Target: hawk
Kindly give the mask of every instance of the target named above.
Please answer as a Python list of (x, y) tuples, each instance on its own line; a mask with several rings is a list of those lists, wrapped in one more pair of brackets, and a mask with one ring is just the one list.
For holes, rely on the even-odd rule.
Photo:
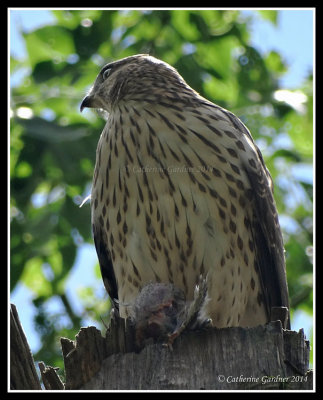
[(81, 107), (99, 108), (108, 112), (109, 116), (98, 143), (91, 198), (92, 224), (95, 245), (105, 287), (122, 317), (133, 316), (137, 305), (136, 298), (146, 285), (165, 284), (177, 288), (187, 301), (193, 301), (195, 288), (202, 276), (207, 286), (207, 298), (203, 304), (203, 314), (218, 328), (234, 326), (250, 327), (270, 321), (271, 307), (288, 307), (288, 297), (283, 242), (274, 199), (272, 181), (261, 154), (246, 126), (235, 115), (204, 98), (191, 88), (172, 66), (149, 55), (139, 54), (104, 65), (87, 96), (83, 99)]

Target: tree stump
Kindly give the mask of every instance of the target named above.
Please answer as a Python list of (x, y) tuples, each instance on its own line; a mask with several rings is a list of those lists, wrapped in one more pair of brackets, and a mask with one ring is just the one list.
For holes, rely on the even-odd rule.
[(265, 325), (247, 329), (243, 328), (210, 329), (186, 332), (174, 342), (173, 351), (159, 343), (151, 343), (139, 351), (135, 349), (133, 327), (129, 321), (113, 320), (105, 339), (95, 327), (82, 328), (76, 338), (75, 342), (62, 338), (62, 345), (66, 376), (66, 389), (93, 390), (254, 390), (277, 390), (281, 389), (294, 390), (311, 390), (313, 386), (312, 373), (308, 371), (310, 347), (302, 329), (298, 332), (283, 330), (280, 320)]
[(11, 304), (10, 309), (10, 389), (15, 390), (41, 390), (41, 386), (36, 371), (32, 354), (18, 316), (17, 310), (14, 304)]
[[(39, 363), (41, 373), (45, 389), (50, 390), (224, 390), (313, 390), (313, 374), (309, 369), (309, 341), (305, 339), (303, 329), (298, 332), (283, 329), (280, 321), (274, 321), (262, 326), (251, 328), (230, 328), (220, 329), (212, 328), (196, 331), (186, 331), (175, 340), (172, 350), (159, 343), (147, 343), (143, 349), (137, 349), (135, 342), (134, 327), (129, 320), (112, 319), (111, 324), (104, 338), (96, 327), (81, 328), (74, 341), (66, 338), (61, 338), (65, 369), (65, 385), (60, 381), (55, 368)], [(11, 374), (10, 378), (12, 390), (37, 390), (41, 389), (27, 341), (20, 324), (16, 309), (12, 305), (11, 312)]]

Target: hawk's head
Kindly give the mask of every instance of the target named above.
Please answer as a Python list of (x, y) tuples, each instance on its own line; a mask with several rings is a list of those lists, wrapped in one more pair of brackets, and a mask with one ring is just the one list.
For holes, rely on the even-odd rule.
[(141, 99), (152, 100), (157, 96), (164, 97), (168, 94), (174, 97), (178, 97), (178, 93), (184, 89), (194, 92), (185, 82), (184, 80), (173, 67), (166, 63), (151, 56), (143, 54), (130, 56), (108, 64), (103, 67), (97, 77), (93, 86), (88, 94), (83, 100), (80, 107), (81, 111), (86, 107), (93, 108), (101, 108), (110, 112), (117, 103), (122, 100), (130, 101), (128, 100), (140, 101)]

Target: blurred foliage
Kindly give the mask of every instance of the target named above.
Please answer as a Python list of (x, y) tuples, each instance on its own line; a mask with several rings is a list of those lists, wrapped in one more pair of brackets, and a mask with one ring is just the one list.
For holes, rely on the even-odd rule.
[[(34, 358), (59, 367), (61, 363), (59, 336), (67, 336), (72, 339), (86, 319), (98, 320), (108, 309), (107, 298), (96, 298), (96, 289), (90, 286), (78, 289), (78, 306), (65, 294), (66, 282), (73, 272), (77, 281), (77, 274), (73, 269), (79, 246), (87, 242), (92, 243), (89, 206), (78, 207), (82, 200), (89, 193), (98, 138), (105, 122), (91, 111), (80, 114), (79, 109), (80, 102), (104, 63), (138, 53), (149, 53), (173, 65), (192, 87), (204, 96), (238, 115), (249, 128), (262, 151), (275, 183), (275, 195), (284, 233), (292, 312), (300, 308), (312, 314), (312, 180), (304, 172), (312, 163), (312, 76), (296, 91), (281, 89), (279, 79), (289, 67), (275, 50), (263, 55), (250, 45), (250, 21), (234, 10), (114, 11), (87, 10), (79, 11), (57, 10), (51, 12), (57, 21), (51, 24), (23, 34), (28, 56), (23, 60), (11, 59), (11, 75), (25, 71), (21, 81), (12, 87), (11, 98), (10, 174), (11, 178), (11, 284), (12, 291), (19, 282), (32, 290), (36, 312), (35, 324), (42, 346)], [(56, 297), (62, 305), (62, 311), (54, 313), (49, 310), (48, 301)], [(261, 16), (277, 24), (277, 12), (261, 10)], [(90, 264), (88, 268), (95, 271), (100, 286), (98, 268)]]

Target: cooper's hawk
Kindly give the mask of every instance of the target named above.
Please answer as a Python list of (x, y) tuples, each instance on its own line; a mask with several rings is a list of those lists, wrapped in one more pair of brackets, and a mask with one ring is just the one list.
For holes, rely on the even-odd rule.
[(207, 298), (203, 306), (203, 313), (216, 327), (243, 326), (255, 326), (269, 321), (271, 306), (288, 306), (288, 297), (282, 236), (272, 190), (272, 181), (261, 154), (247, 128), (236, 116), (202, 97), (189, 86), (173, 67), (149, 55), (134, 55), (106, 65), (101, 69), (91, 90), (82, 102), (81, 107), (102, 108), (110, 114), (98, 143), (91, 199), (93, 234), (105, 287), (123, 316), (134, 316), (137, 294), (147, 285), (155, 282), (170, 283), (181, 291), (187, 301), (193, 300), (195, 286), (203, 276), (207, 283)]

